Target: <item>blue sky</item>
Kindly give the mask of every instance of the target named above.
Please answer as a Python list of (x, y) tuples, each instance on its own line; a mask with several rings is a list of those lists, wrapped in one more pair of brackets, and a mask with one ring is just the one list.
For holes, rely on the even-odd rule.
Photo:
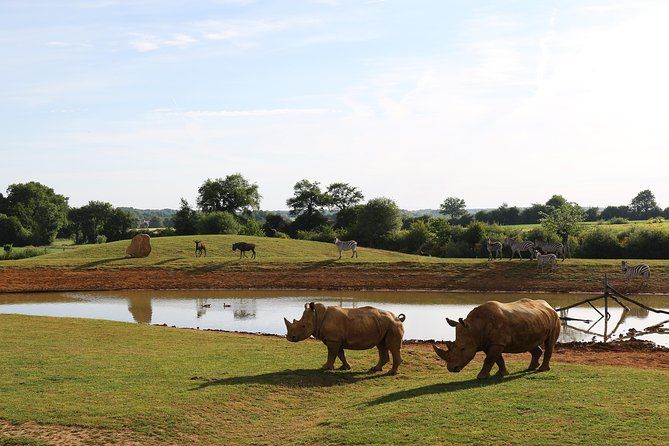
[(640, 189), (651, 188), (662, 206), (668, 206), (669, 94), (669, 3), (662, 1), (524, 1), (358, 0), (213, 0), (209, 1), (139, 0), (44, 1), (0, 0), (0, 153), (1, 161), (0, 190), (14, 182), (34, 180), (49, 184), (77, 205), (94, 199), (138, 207), (176, 207), (181, 196), (192, 202), (203, 179), (239, 172), (260, 185), (263, 209), (282, 209), (295, 181), (305, 178), (327, 183), (344, 180), (360, 187), (367, 197), (388, 196), (407, 209), (434, 208), (447, 196), (462, 196), (470, 207), (494, 207), (504, 202), (525, 206), (559, 193), (586, 206), (627, 203)]

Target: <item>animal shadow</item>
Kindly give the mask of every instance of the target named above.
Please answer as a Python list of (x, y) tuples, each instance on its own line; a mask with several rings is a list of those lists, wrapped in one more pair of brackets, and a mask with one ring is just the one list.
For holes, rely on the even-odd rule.
[(329, 372), (317, 369), (300, 369), (296, 370), (287, 370), (256, 375), (240, 376), (225, 378), (214, 378), (210, 379), (199, 377), (193, 377), (192, 380), (197, 380), (201, 381), (198, 385), (190, 390), (201, 390), (213, 386), (221, 386), (259, 384), (272, 385), (286, 387), (308, 388), (317, 387), (326, 387), (349, 384), (360, 381), (382, 377), (387, 375), (381, 373), (375, 374), (371, 374), (366, 372), (336, 371)]
[(532, 371), (526, 370), (513, 373), (504, 377), (492, 377), (488, 379), (480, 380), (474, 378), (466, 381), (456, 381), (444, 383), (438, 383), (416, 388), (404, 390), (392, 393), (368, 402), (366, 406), (372, 406), (429, 395), (436, 394), (454, 392), (470, 389), (502, 384), (522, 378), (529, 374), (536, 372)]
[(118, 261), (126, 259), (130, 257), (122, 256), (124, 257), (107, 258), (94, 261), (82, 265), (78, 268), (90, 268), (101, 265)]

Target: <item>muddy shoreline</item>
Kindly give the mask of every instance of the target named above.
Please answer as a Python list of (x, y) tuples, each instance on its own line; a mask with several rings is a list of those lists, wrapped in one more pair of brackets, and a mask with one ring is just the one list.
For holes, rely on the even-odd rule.
[[(583, 277), (556, 275), (543, 276), (538, 280), (515, 274), (507, 274), (503, 271), (481, 271), (474, 269), (416, 269), (393, 266), (363, 269), (313, 267), (309, 268), (284, 267), (271, 269), (231, 270), (222, 269), (211, 271), (149, 268), (97, 269), (39, 268), (0, 268), (0, 293), (67, 291), (167, 290), (322, 290), (379, 290), (477, 292), (500, 293), (596, 293), (602, 290), (601, 277), (596, 272)], [(637, 283), (624, 282), (620, 279), (611, 282), (621, 291), (636, 294), (669, 294), (669, 282), (658, 280), (647, 286)]]

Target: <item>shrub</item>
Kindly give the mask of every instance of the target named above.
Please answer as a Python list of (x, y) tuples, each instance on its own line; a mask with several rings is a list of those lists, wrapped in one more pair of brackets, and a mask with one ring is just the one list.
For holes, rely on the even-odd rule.
[(13, 245), (11, 244), (5, 244), (3, 247), (5, 253), (10, 253), (12, 251), (13, 247)]
[(380, 246), (390, 236), (401, 228), (402, 222), (400, 209), (394, 201), (387, 198), (374, 198), (361, 208), (358, 217), (356, 229), (356, 236), (360, 238), (362, 242), (371, 246), (376, 247)]
[(290, 236), (287, 234), (283, 232), (278, 231), (274, 231), (272, 235), (271, 236), (276, 238), (285, 239), (290, 239)]
[(102, 244), (107, 242), (107, 237), (104, 235), (98, 235), (96, 238), (95, 243), (98, 244)]
[(656, 216), (658, 217), (649, 218), (647, 222), (650, 224), (661, 224), (665, 222), (665, 221), (664, 217), (660, 216)]
[(30, 247), (25, 249), (17, 250), (12, 250), (8, 252), (4, 252), (4, 254), (0, 255), (0, 260), (18, 260), (38, 256), (46, 253), (46, 249), (39, 249)]
[(669, 232), (665, 230), (656, 228), (634, 228), (629, 235), (625, 249), (626, 258), (643, 258), (656, 259), (669, 258)]
[(627, 218), (619, 217), (614, 217), (614, 218), (609, 219), (607, 223), (612, 225), (625, 224), (629, 223), (629, 221)]
[(200, 234), (237, 234), (240, 230), (240, 225), (232, 214), (222, 211), (218, 211), (216, 212), (212, 212), (200, 215), (198, 222), (198, 229)]
[(255, 236), (264, 236), (265, 232), (257, 220), (251, 218), (243, 225), (239, 233), (242, 235)]
[(301, 230), (297, 231), (296, 238), (304, 240), (316, 241), (329, 243), (333, 242), (335, 238), (339, 236), (332, 226), (327, 226), (319, 230), (305, 231)]
[(622, 257), (623, 249), (613, 232), (609, 230), (601, 228), (596, 228), (584, 234), (580, 247), (577, 253), (579, 257), (588, 258), (618, 258)]

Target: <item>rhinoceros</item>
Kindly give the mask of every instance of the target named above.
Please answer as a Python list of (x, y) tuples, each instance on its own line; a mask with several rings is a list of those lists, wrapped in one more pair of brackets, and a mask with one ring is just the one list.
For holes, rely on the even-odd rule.
[[(452, 372), (460, 372), (472, 359), (479, 350), (487, 354), (477, 379), (489, 378), (492, 367), (496, 363), (499, 368), (496, 376), (508, 375), (502, 353), (514, 353), (531, 352), (532, 358), (528, 370), (548, 371), (552, 353), (560, 332), (560, 319), (555, 310), (545, 300), (533, 300), (525, 298), (511, 303), (502, 303), (495, 301), (490, 301), (475, 308), (463, 319), (456, 321), (447, 318), (448, 324), (456, 328), (456, 341), (446, 342), (447, 349), (443, 349), (433, 344), (433, 348), (439, 357), (446, 361), (448, 370)], [(540, 368), (538, 363), (543, 352), (544, 356)]]
[(389, 374), (395, 374), (402, 360), (400, 352), (404, 333), (403, 322), (406, 318), (402, 313), (396, 317), (393, 313), (368, 306), (357, 308), (343, 308), (311, 302), (306, 304), (301, 320), (290, 322), (284, 318), (287, 329), (287, 339), (292, 342), (303, 341), (311, 336), (322, 341), (327, 346), (328, 352), (327, 362), (321, 367), (326, 370), (332, 370), (337, 357), (342, 361), (341, 370), (347, 370), (351, 368), (345, 356), (344, 349), (359, 350), (365, 350), (377, 347), (379, 355), (378, 362), (369, 372), (379, 372), (389, 360), (389, 350), (392, 355), (393, 363)]

